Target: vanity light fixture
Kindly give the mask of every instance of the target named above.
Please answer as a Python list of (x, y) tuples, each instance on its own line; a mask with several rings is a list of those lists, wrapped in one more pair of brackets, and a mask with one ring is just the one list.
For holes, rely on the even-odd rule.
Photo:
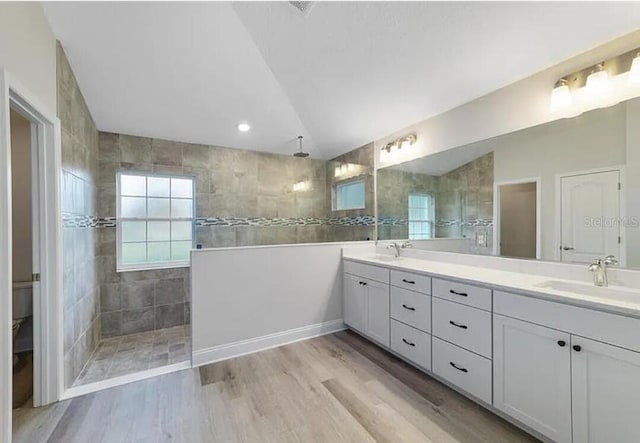
[(395, 155), (401, 151), (404, 147), (405, 150), (416, 143), (418, 137), (414, 134), (409, 134), (386, 144), (385, 146), (381, 148), (381, 154), (380, 159), (384, 162), (389, 161), (391, 156)]
[(587, 78), (585, 88), (588, 94), (592, 97), (602, 97), (609, 93), (609, 76), (607, 72), (604, 67), (604, 62), (597, 64), (591, 73)]
[(630, 86), (635, 87), (640, 87), (640, 53), (639, 51), (633, 60), (628, 76), (628, 82)]
[(556, 82), (551, 93), (551, 111), (559, 114), (563, 117), (573, 117), (593, 109), (612, 106), (622, 101), (640, 96), (640, 47), (603, 61), (594, 66), (588, 67), (564, 76)]
[(247, 132), (250, 130), (250, 126), (249, 124), (245, 122), (240, 122), (242, 123), (238, 123), (237, 127), (238, 131), (243, 132)]
[(564, 109), (570, 106), (573, 101), (572, 97), (571, 92), (566, 79), (562, 78), (556, 82), (553, 91), (552, 89), (551, 106), (552, 110), (557, 110)]

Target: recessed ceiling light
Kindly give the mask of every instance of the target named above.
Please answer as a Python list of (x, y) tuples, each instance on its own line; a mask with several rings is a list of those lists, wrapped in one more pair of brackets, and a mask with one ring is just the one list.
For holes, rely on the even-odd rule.
[(237, 125), (237, 129), (241, 132), (248, 132), (250, 129), (250, 125), (247, 123), (240, 123)]

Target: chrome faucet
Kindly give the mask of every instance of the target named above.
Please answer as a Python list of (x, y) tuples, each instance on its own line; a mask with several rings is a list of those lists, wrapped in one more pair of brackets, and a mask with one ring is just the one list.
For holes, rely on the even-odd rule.
[(589, 267), (590, 271), (594, 272), (594, 285), (601, 287), (607, 287), (608, 285), (607, 267), (617, 265), (618, 262), (613, 255), (609, 255), (604, 258), (595, 259), (593, 263)]
[(390, 249), (393, 248), (394, 250), (395, 256), (396, 258), (400, 257), (400, 253), (401, 249), (406, 248), (412, 248), (413, 244), (408, 241), (406, 241), (401, 243), (397, 242), (393, 242), (386, 247)]

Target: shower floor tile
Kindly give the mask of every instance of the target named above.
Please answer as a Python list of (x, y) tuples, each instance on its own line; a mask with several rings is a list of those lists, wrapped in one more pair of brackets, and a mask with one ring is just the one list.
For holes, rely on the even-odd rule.
[(167, 365), (188, 361), (191, 347), (190, 340), (190, 325), (176, 327), (141, 333), (103, 339), (72, 386), (78, 386), (105, 380)]

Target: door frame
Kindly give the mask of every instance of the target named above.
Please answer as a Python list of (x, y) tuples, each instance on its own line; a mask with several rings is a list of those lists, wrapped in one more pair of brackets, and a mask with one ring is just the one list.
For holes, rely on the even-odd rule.
[(40, 287), (39, 296), (34, 297), (33, 305), (34, 327), (34, 407), (57, 401), (63, 390), (62, 294), (62, 255), (61, 240), (62, 234), (60, 202), (61, 140), (60, 121), (53, 110), (46, 108), (15, 76), (0, 66), (0, 184), (0, 225), (5, 227), (0, 233), (0, 250), (8, 252), (0, 255), (0, 294), (0, 365), (0, 385), (7, 387), (0, 395), (0, 440), (10, 442), (12, 429), (12, 270), (12, 219), (10, 109), (15, 109), (30, 120), (35, 126), (37, 161), (39, 176), (38, 190), (39, 242)]
[(540, 177), (533, 177), (531, 178), (518, 179), (501, 181), (494, 183), (494, 202), (493, 206), (494, 214), (494, 237), (493, 254), (500, 257), (500, 207), (501, 187), (507, 185), (513, 185), (531, 183), (536, 183), (536, 259), (541, 259), (541, 214), (541, 203), (542, 205), (541, 186), (542, 181)]
[[(613, 166), (596, 168), (559, 173), (555, 174), (555, 220), (554, 224), (555, 228), (554, 239), (554, 261), (561, 261), (561, 253), (560, 249), (562, 241), (562, 219), (561, 215), (562, 207), (562, 178), (580, 175), (585, 175), (608, 172), (618, 172), (621, 185), (621, 189), (618, 194), (619, 204), (619, 216), (622, 221), (626, 216), (626, 198), (622, 198), (622, 190), (626, 189), (626, 165), (611, 165)], [(620, 234), (621, 238), (620, 247), (620, 254), (617, 258), (619, 262), (618, 267), (626, 267), (626, 228), (623, 223), (620, 227)]]

